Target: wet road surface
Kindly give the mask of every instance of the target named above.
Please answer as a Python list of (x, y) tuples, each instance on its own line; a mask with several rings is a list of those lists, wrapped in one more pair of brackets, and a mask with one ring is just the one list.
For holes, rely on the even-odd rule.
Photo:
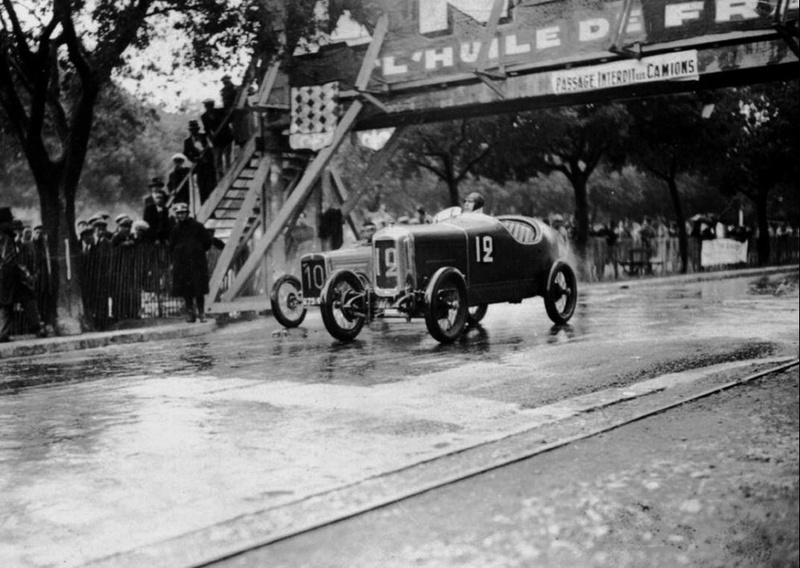
[(797, 274), (792, 275), (653, 286), (596, 286), (585, 289), (570, 327), (556, 328), (549, 323), (540, 299), (491, 307), (483, 323), (454, 345), (441, 346), (426, 334), (424, 323), (393, 320), (374, 324), (349, 345), (339, 344), (327, 335), (317, 312), (310, 312), (304, 327), (284, 333), (270, 318), (232, 325), (202, 338), (124, 346), (51, 357), (4, 361), (0, 383), (0, 564), (11, 566), (69, 566), (184, 534), (252, 511), (260, 511), (525, 429), (533, 409), (561, 400), (670, 373), (724, 362), (765, 357), (798, 356)]

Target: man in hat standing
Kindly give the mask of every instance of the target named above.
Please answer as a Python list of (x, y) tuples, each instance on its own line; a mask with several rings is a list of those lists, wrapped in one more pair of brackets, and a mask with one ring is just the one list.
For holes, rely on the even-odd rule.
[(178, 153), (172, 156), (173, 169), (169, 174), (167, 182), (167, 190), (173, 197), (173, 202), (179, 202), (190, 203), (190, 181), (189, 176), (191, 169), (185, 164), (188, 160), (184, 154)]
[(214, 163), (214, 159), (213, 150), (209, 141), (206, 133), (200, 131), (199, 123), (195, 120), (189, 120), (189, 136), (184, 140), (183, 153), (187, 159), (195, 164), (195, 172), (201, 203), (205, 201), (212, 192), (216, 184), (216, 169)]
[(150, 234), (151, 240), (158, 244), (164, 244), (168, 241), (170, 229), (170, 222), (169, 211), (167, 207), (167, 197), (162, 179), (157, 177), (152, 179), (149, 185), (150, 195), (146, 202), (143, 214), (143, 218), (148, 224), (150, 228)]
[(46, 328), (40, 318), (34, 295), (33, 285), (26, 270), (19, 263), (18, 253), (15, 241), (14, 218), (10, 208), (3, 206), (0, 210), (0, 342), (6, 342), (10, 341), (13, 311), (13, 305), (18, 302), (23, 305), (23, 309), (31, 326), (39, 337), (46, 337)]
[(209, 97), (203, 103), (206, 110), (201, 115), (201, 121), (206, 132), (210, 137), (214, 155), (214, 163), (218, 181), (231, 166), (233, 134), (229, 124), (226, 120), (225, 110), (215, 108), (215, 101)]
[(195, 322), (199, 316), (201, 322), (205, 320), (204, 311), (204, 305), (205, 295), (209, 292), (208, 279), (208, 263), (206, 255), (212, 244), (212, 237), (203, 225), (189, 216), (189, 209), (186, 203), (176, 203), (174, 209), (176, 220), (170, 236), (170, 249), (172, 253), (172, 295), (183, 298), (185, 302), (187, 322)]
[(220, 91), (223, 110), (227, 113), (234, 107), (236, 102), (237, 88), (233, 83), (230, 75), (226, 74), (221, 79), (223, 86)]

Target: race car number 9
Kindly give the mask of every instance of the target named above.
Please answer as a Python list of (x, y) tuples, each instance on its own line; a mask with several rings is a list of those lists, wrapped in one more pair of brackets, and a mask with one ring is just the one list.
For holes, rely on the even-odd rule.
[(476, 250), (476, 262), (491, 263), (494, 261), (493, 256), (493, 239), (490, 235), (475, 236)]

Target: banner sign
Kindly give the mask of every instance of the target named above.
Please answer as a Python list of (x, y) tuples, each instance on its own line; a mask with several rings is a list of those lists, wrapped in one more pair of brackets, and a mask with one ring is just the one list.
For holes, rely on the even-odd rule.
[(777, 11), (779, 10), (788, 18), (797, 18), (798, 0), (702, 0), (698, 1), (654, 0), (642, 0), (642, 14), (649, 43), (663, 42), (707, 35), (769, 28), (775, 23)]
[(639, 60), (629, 59), (605, 64), (551, 72), (551, 87), (554, 94), (559, 95), (658, 81), (673, 80), (695, 80), (699, 78), (698, 69), (697, 50), (690, 50), (643, 58)]
[(701, 266), (705, 267), (746, 263), (748, 256), (748, 243), (726, 238), (718, 238), (714, 239), (701, 241)]
[(380, 54), (373, 77), (380, 85), (428, 80), (461, 73), (472, 73), (484, 57), (487, 70), (500, 68), (512, 74), (516, 66), (562, 65), (568, 61), (578, 62), (610, 55), (608, 49), (616, 31), (621, 28), (618, 44), (642, 43), (647, 44), (758, 29), (772, 33), (777, 9), (790, 16), (797, 13), (798, 0), (635, 0), (624, 25), (620, 25), (624, 5), (622, 0), (587, 2), (583, 0), (504, 0), (497, 13), (500, 17), (488, 38), (486, 34), (495, 0), (392, 0), (389, 31)]

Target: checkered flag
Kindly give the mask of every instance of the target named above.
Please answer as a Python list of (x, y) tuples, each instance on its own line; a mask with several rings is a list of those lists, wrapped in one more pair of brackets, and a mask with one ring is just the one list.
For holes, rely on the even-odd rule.
[(338, 82), (332, 82), (322, 85), (292, 88), (291, 93), (291, 111), (290, 144), (293, 149), (306, 149), (317, 150), (332, 143), (334, 132), (338, 122), (339, 108), (338, 104), (339, 92)]

